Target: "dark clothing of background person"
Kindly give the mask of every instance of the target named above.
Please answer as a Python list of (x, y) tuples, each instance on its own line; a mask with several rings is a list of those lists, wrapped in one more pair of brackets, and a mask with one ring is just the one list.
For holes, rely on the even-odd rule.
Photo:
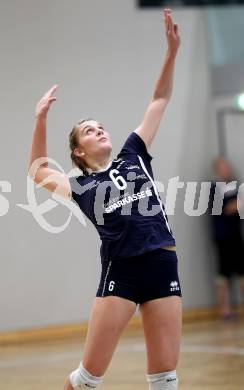
[[(242, 235), (242, 224), (237, 208), (237, 199), (239, 184), (237, 181), (236, 189), (224, 192), (222, 212), (220, 215), (211, 215), (211, 227), (212, 237), (215, 244), (218, 256), (218, 275), (229, 278), (235, 273), (239, 275), (244, 275), (244, 247)], [(212, 182), (210, 194), (210, 211), (211, 213), (214, 201), (217, 201), (222, 198), (222, 193), (221, 195), (220, 190), (216, 185), (216, 181)]]

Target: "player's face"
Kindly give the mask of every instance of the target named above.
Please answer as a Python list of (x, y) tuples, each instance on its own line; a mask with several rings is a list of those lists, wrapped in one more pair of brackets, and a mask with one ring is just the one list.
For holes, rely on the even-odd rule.
[(227, 179), (229, 179), (230, 178), (232, 174), (232, 170), (230, 164), (225, 160), (221, 158), (216, 163), (215, 169), (217, 174), (220, 178)]
[(83, 123), (80, 127), (80, 133), (79, 137), (80, 145), (84, 151), (88, 155), (96, 155), (97, 153), (102, 154), (106, 154), (111, 151), (112, 147), (110, 139), (109, 134), (104, 128), (102, 124), (101, 124), (96, 121), (90, 120), (92, 121), (87, 121)]

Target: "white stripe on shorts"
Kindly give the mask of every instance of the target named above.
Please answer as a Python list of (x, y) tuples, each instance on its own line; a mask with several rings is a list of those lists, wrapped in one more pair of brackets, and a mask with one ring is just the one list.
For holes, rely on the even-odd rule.
[(102, 298), (104, 295), (106, 284), (107, 278), (109, 273), (112, 261), (110, 261), (107, 269), (106, 276), (105, 276), (103, 288), (102, 293)]

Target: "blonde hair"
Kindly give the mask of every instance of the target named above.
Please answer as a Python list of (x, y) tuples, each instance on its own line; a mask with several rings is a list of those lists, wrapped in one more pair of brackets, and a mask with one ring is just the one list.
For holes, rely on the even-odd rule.
[(74, 126), (72, 130), (69, 135), (69, 139), (70, 155), (72, 161), (72, 165), (77, 167), (82, 171), (84, 175), (88, 176), (88, 171), (85, 169), (87, 168), (84, 161), (79, 156), (75, 155), (74, 150), (80, 146), (79, 143), (79, 133), (80, 127), (84, 122), (94, 120), (90, 118), (86, 118), (88, 119), (82, 119), (77, 122)]

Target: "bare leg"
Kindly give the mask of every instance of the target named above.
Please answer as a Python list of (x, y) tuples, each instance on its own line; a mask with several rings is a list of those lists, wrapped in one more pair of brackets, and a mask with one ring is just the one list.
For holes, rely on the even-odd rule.
[(149, 301), (141, 305), (140, 310), (142, 317), (144, 331), (147, 351), (147, 358), (148, 374), (153, 374), (175, 370), (178, 360), (180, 347), (182, 315), (181, 302), (181, 298), (177, 296), (169, 296), (171, 297), (162, 298)]
[(221, 277), (216, 280), (217, 294), (217, 295), (219, 310), (220, 315), (223, 317), (227, 316), (231, 314), (230, 299), (229, 294), (230, 296), (230, 293), (229, 282), (227, 278)]
[[(114, 296), (107, 296), (109, 297), (98, 298), (100, 297), (95, 298), (91, 313), (82, 361), (85, 369), (91, 374), (99, 377), (104, 374), (109, 364), (113, 354), (122, 332), (135, 312), (136, 308), (136, 304), (129, 300)], [(65, 385), (64, 390), (73, 390), (73, 388), (69, 382), (69, 378), (67, 378)]]
[(240, 300), (241, 308), (241, 313), (243, 312), (244, 296), (244, 276), (242, 275), (240, 277), (239, 275), (238, 281), (240, 290), (240, 294), (241, 302)]

